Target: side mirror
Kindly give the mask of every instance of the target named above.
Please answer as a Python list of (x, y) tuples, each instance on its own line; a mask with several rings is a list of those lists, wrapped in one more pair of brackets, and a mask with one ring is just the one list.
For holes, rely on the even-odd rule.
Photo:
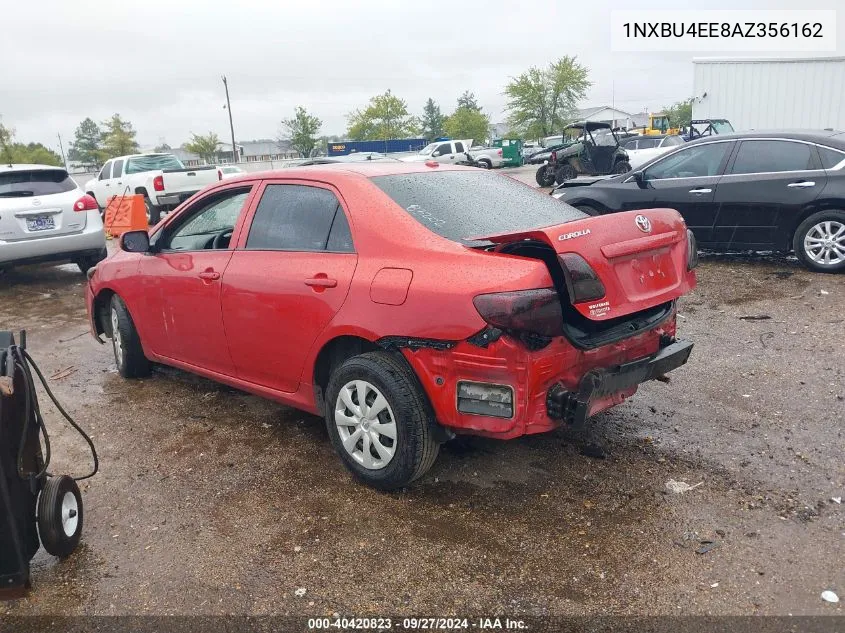
[(644, 175), (642, 171), (634, 171), (631, 175), (637, 184), (641, 188), (645, 188), (645, 179)]
[(138, 253), (147, 253), (150, 249), (150, 243), (148, 231), (138, 230), (140, 231), (132, 231), (122, 234), (119, 244), (121, 249), (127, 252)]

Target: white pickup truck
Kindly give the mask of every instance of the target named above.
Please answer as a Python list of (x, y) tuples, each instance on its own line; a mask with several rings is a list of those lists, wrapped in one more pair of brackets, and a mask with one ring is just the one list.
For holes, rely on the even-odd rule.
[(453, 164), (465, 161), (468, 153), (480, 166), (488, 169), (502, 167), (504, 161), (501, 148), (472, 147), (472, 139), (461, 139), (463, 140), (440, 141), (429, 144), (417, 154), (399, 159), (406, 162), (422, 162), (433, 160), (440, 163)]
[(156, 224), (161, 218), (162, 211), (170, 210), (206, 186), (221, 179), (222, 175), (218, 167), (208, 166), (187, 168), (172, 154), (151, 153), (116, 157), (106, 162), (96, 178), (88, 181), (83, 189), (96, 200), (101, 209), (106, 207), (110, 198), (122, 195), (140, 194), (144, 196), (150, 226)]

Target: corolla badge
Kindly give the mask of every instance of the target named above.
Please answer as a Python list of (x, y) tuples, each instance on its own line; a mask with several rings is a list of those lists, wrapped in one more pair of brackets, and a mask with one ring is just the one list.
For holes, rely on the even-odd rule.
[(635, 223), (638, 228), (642, 231), (646, 233), (651, 232), (651, 223), (649, 219), (643, 215), (637, 215), (635, 219)]

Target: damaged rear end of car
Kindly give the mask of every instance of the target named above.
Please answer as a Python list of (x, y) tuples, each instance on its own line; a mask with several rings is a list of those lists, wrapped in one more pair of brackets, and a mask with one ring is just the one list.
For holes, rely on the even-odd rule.
[[(695, 287), (696, 244), (678, 212), (670, 209), (656, 209), (594, 217), (585, 216), (570, 208), (562, 219), (559, 205), (556, 224), (486, 233), (471, 233), (466, 225), (451, 227), (445, 214), (440, 225), (428, 227), (456, 242), (456, 231), (464, 231), (461, 241), (469, 255), (466, 266), (487, 271), (479, 280), (499, 279), (503, 290), (473, 292), (469, 300), (486, 325), (471, 337), (442, 346), (405, 347), (401, 351), (421, 381), (440, 424), (459, 433), (471, 433), (504, 439), (548, 431), (564, 423), (576, 425), (632, 396), (641, 382), (664, 378), (666, 374), (687, 362), (693, 343), (676, 338), (676, 301)], [(440, 216), (404, 190), (396, 201), (407, 209), (409, 199), (424, 209), (410, 209), (425, 224)], [(527, 280), (521, 272), (508, 280), (508, 269), (521, 270), (526, 260), (535, 260), (545, 274)], [(530, 212), (515, 223), (531, 224)], [(487, 212), (497, 214), (493, 202)], [(539, 213), (538, 220), (550, 217)]]

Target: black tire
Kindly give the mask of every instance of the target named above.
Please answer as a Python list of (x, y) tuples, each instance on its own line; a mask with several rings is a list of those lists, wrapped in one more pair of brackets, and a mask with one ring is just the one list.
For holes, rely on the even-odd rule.
[[(840, 261), (830, 264), (814, 261), (804, 240), (809, 236), (818, 235), (817, 228), (821, 223), (830, 222), (845, 226), (845, 210), (825, 210), (813, 214), (806, 218), (796, 229), (793, 239), (793, 248), (796, 256), (805, 267), (813, 271), (829, 273), (836, 273), (845, 270), (845, 258), (838, 254), (836, 250), (829, 251), (832, 259), (840, 259)], [(830, 243), (841, 252), (845, 252), (845, 234)], [(823, 256), (823, 248), (816, 255)]]
[(161, 219), (161, 207), (153, 204), (149, 198), (145, 195), (144, 201), (148, 223), (150, 227), (152, 227), (159, 223)]
[[(118, 295), (113, 295), (109, 315), (111, 322), (113, 349), (118, 370), (121, 376), (125, 378), (139, 378), (148, 376), (150, 372), (150, 362), (144, 355), (139, 335), (126, 305)], [(116, 325), (119, 336), (115, 336), (115, 325)]]
[[(325, 418), (329, 435), (333, 445), (345, 465), (357, 479), (374, 488), (381, 490), (391, 490), (403, 487), (425, 474), (433, 464), (439, 452), (439, 445), (434, 438), (435, 421), (432, 409), (417, 378), (405, 363), (388, 352), (378, 351), (363, 354), (349, 359), (333, 371), (327, 389)], [(378, 390), (387, 402), (387, 408), (375, 419), (384, 424), (392, 414), (396, 437), (392, 444), (393, 454), (386, 464), (376, 469), (367, 469), (345, 449), (334, 415), (341, 389), (353, 381), (365, 381)], [(365, 446), (363, 434), (353, 448), (353, 453), (361, 443), (361, 454), (367, 446), (374, 457), (370, 439)]]
[(535, 175), (536, 182), (542, 187), (549, 187), (555, 185), (555, 175), (553, 169), (550, 165), (546, 164), (539, 167)]
[(632, 169), (630, 163), (623, 160), (616, 163), (613, 168), (612, 174), (624, 174), (630, 172)]
[(576, 169), (570, 163), (565, 163), (560, 165), (555, 172), (555, 182), (558, 184), (562, 184), (563, 182), (577, 178), (578, 174)]
[(70, 476), (49, 477), (40, 495), (37, 506), (38, 520), (38, 529), (41, 542), (45, 550), (52, 555), (62, 558), (69, 556), (79, 545), (83, 524), (83, 507), (81, 494), (76, 482)]
[(489, 160), (485, 159), (481, 159), (477, 161), (477, 163), (478, 167), (484, 169), (490, 169), (492, 168), (492, 164)]
[(101, 252), (96, 255), (83, 257), (75, 259), (74, 262), (79, 268), (82, 273), (86, 274), (90, 268), (95, 266), (100, 262), (107, 258), (107, 251), (104, 247)]
[(597, 209), (589, 205), (574, 205), (576, 209), (577, 209), (588, 215), (593, 216), (598, 216), (602, 213)]

